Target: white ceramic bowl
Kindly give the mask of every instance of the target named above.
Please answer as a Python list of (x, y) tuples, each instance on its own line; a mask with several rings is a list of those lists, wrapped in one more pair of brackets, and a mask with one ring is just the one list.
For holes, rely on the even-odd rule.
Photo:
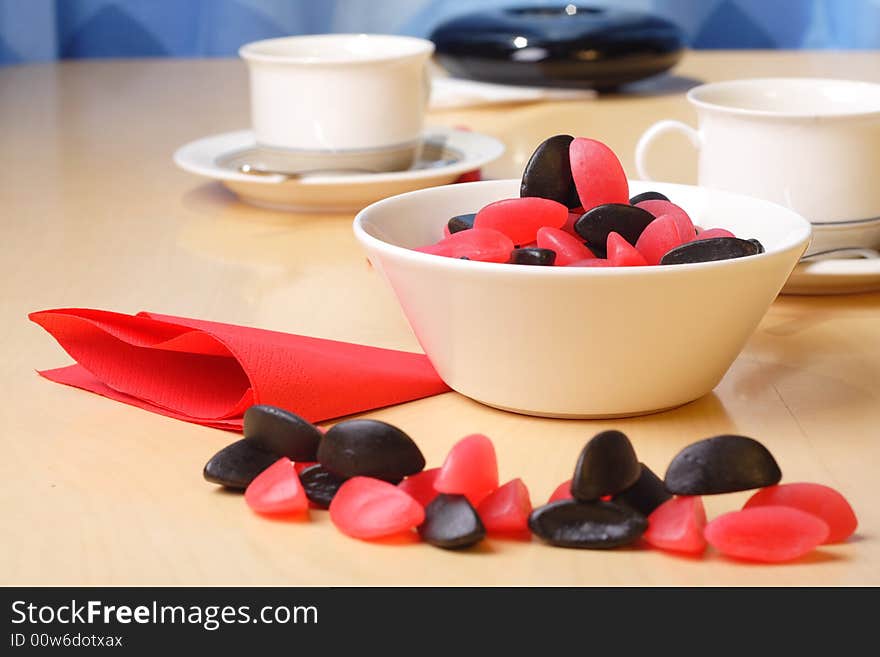
[(760, 239), (767, 252), (743, 259), (673, 266), (625, 268), (559, 268), (471, 262), (420, 253), (410, 249), (438, 240), (449, 217), (475, 211), (491, 201), (518, 196), (520, 180), (502, 180), (430, 188), (384, 199), (359, 212), (353, 228), (373, 264), (389, 281), (418, 340), (443, 380), (458, 392), (490, 406), (533, 415), (580, 418), (637, 415), (671, 408), (701, 397), (717, 385), (765, 314), (810, 241), (810, 224), (795, 213), (771, 202), (709, 189), (675, 184), (630, 182), (632, 195), (653, 188), (685, 208), (699, 226), (728, 228), (740, 236)]

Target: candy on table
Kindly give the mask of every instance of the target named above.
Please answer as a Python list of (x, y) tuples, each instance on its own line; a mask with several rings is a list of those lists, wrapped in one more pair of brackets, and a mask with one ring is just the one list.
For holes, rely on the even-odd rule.
[(419, 535), (426, 542), (437, 547), (448, 549), (461, 549), (469, 547), (485, 538), (486, 530), (476, 510), (465, 495), (441, 493), (424, 510), (424, 521), (418, 528)]
[(625, 507), (604, 501), (582, 502), (575, 500), (560, 500), (536, 508), (529, 517), (529, 526), (532, 532), (548, 543), (561, 547), (596, 549), (608, 549), (633, 543), (643, 534), (647, 527), (647, 519), (637, 512)]
[(523, 248), (517, 248), (512, 251), (508, 262), (512, 264), (539, 266), (553, 266), (556, 259), (556, 252), (550, 249), (534, 247), (525, 247)]
[(385, 480), (396, 484), (406, 476), (419, 472), (425, 468), (425, 459), (415, 442), (404, 432), (395, 426), (377, 420), (365, 419), (357, 419), (340, 422), (332, 427), (323, 438), (318, 449), (318, 460), (324, 468), (339, 477), (346, 478), (361, 476)]
[(586, 247), (581, 239), (570, 234), (562, 229), (547, 227), (542, 227), (537, 234), (537, 247), (554, 251), (556, 255), (555, 260), (555, 265), (562, 266), (585, 259), (593, 258), (594, 254)]
[(759, 254), (758, 245), (754, 241), (741, 239), (733, 237), (712, 237), (710, 238), (698, 238), (673, 248), (662, 257), (659, 264), (664, 265), (673, 265), (734, 259)]
[(601, 142), (591, 139), (580, 137), (572, 141), (569, 148), (569, 153), (572, 176), (583, 208), (588, 211), (596, 206), (609, 203), (629, 204), (628, 182), (624, 170), (617, 157), (611, 149)]
[(515, 245), (507, 235), (496, 230), (485, 228), (474, 228), (455, 233), (434, 244), (414, 249), (424, 253), (449, 257), (499, 263), (506, 262)]
[(498, 470), (496, 454), (492, 442), (483, 434), (474, 434), (463, 438), (454, 445), (447, 456), (434, 483), (434, 487), (438, 492), (465, 495), (473, 505), (477, 505), (498, 487)]
[(612, 501), (618, 504), (630, 507), (646, 516), (650, 515), (655, 509), (673, 497), (666, 488), (664, 483), (645, 463), (640, 463), (640, 474), (638, 480), (631, 486), (613, 496)]
[(393, 484), (377, 479), (360, 476), (347, 480), (339, 489), (329, 506), (330, 519), (339, 530), (352, 537), (367, 540), (390, 536), (416, 528), (425, 520), (424, 508), (413, 498)]
[(824, 543), (838, 543), (844, 541), (855, 532), (858, 522), (855, 513), (846, 499), (837, 490), (824, 485), (813, 483), (787, 483), (760, 489), (744, 505), (745, 509), (766, 506), (781, 506), (795, 508), (821, 518), (829, 526), (829, 533)]
[(481, 501), (477, 510), (484, 527), (488, 533), (514, 533), (528, 531), (528, 517), (532, 510), (532, 506), (528, 489), (523, 481), (518, 478), (512, 480), (501, 486)]
[(771, 486), (778, 483), (782, 476), (780, 468), (769, 450), (758, 441), (748, 437), (736, 435), (721, 435), (693, 443), (680, 451), (672, 460), (665, 474), (664, 482), (668, 491), (677, 495), (706, 495), (721, 494)]
[(648, 516), (648, 528), (642, 537), (645, 542), (658, 549), (695, 555), (704, 553), (707, 544), (704, 533), (707, 520), (704, 506), (700, 497), (692, 496), (683, 496), (670, 499), (659, 506)]
[(546, 226), (561, 228), (568, 218), (568, 207), (555, 201), (538, 197), (523, 197), (496, 201), (485, 206), (477, 212), (474, 222), (474, 229), (488, 228), (502, 232), (510, 238), (514, 245), (523, 245), (534, 241), (540, 228)]
[(678, 222), (670, 215), (664, 215), (652, 220), (641, 234), (635, 244), (636, 249), (642, 254), (649, 265), (658, 265), (665, 254), (686, 241), (680, 232)]
[(275, 515), (304, 514), (308, 509), (308, 500), (293, 463), (287, 457), (282, 457), (258, 475), (249, 485), (245, 491), (245, 501), (252, 510), (260, 514)]
[(560, 500), (573, 499), (573, 496), (571, 492), (571, 486), (572, 480), (570, 479), (561, 483), (551, 494), (548, 500), (548, 504), (552, 502)]
[(569, 152), (570, 145), (574, 138), (569, 135), (555, 135), (542, 142), (535, 150), (524, 168), (520, 190), (520, 197), (540, 197), (556, 201), (568, 207), (578, 207), (580, 203), (572, 176)]
[(575, 229), (593, 251), (604, 253), (608, 236), (612, 232), (616, 232), (634, 246), (640, 236), (649, 224), (654, 220), (654, 216), (643, 209), (624, 203), (613, 203), (596, 206), (584, 213), (575, 224)]
[(780, 506), (758, 506), (721, 515), (707, 524), (704, 534), (707, 542), (723, 555), (739, 559), (771, 563), (789, 561), (802, 557), (827, 540), (830, 528), (821, 518), (795, 508)]
[(620, 267), (625, 266), (646, 266), (647, 262), (640, 252), (620, 235), (615, 232), (611, 232), (608, 236), (606, 249), (607, 259), (612, 266)]
[(330, 472), (320, 464), (316, 464), (299, 472), (300, 480), (309, 501), (318, 508), (328, 508), (332, 500), (346, 479)]
[(232, 443), (219, 451), (211, 457), (204, 467), (203, 474), (205, 480), (231, 489), (243, 491), (260, 473), (278, 460), (279, 455), (268, 452), (261, 448), (253, 441), (245, 438)]
[(244, 436), (266, 451), (297, 461), (315, 461), (318, 445), (322, 438), (322, 433), (314, 425), (298, 415), (277, 407), (268, 405), (253, 405), (246, 410), (243, 416), (243, 432)]
[(434, 485), (441, 468), (431, 468), (407, 477), (397, 485), (398, 487), (408, 493), (424, 507), (425, 507), (439, 494)]
[(586, 502), (596, 500), (606, 495), (613, 495), (626, 489), (635, 484), (641, 475), (641, 467), (631, 443), (626, 435), (616, 430), (608, 430), (599, 433), (589, 440), (580, 453), (571, 482), (571, 493), (575, 499)]

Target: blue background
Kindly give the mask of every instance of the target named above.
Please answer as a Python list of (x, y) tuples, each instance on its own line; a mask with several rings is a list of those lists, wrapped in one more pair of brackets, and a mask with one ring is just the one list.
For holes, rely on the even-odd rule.
[[(257, 39), (294, 34), (329, 32), (380, 32), (427, 36), (437, 23), (455, 14), (490, 6), (525, 4), (564, 5), (566, 0), (317, 0), (0, 0), (0, 64), (51, 60), (57, 58), (170, 56), (187, 57), (233, 56), (241, 44)], [(584, 1), (580, 4), (598, 4), (654, 11), (675, 21), (682, 27), (692, 48), (880, 48), (880, 0), (606, 0)]]

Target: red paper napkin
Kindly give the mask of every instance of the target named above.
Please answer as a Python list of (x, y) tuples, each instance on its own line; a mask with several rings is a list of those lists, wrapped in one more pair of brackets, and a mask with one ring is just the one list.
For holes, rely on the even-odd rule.
[(313, 422), (325, 420), (438, 394), (449, 390), (424, 355), (220, 323), (141, 312), (134, 316), (98, 310), (73, 308), (34, 312), (28, 317), (49, 332), (78, 364), (40, 372), (43, 377), (170, 417), (228, 430), (241, 430), (243, 412), (252, 404), (271, 404), (286, 408)]

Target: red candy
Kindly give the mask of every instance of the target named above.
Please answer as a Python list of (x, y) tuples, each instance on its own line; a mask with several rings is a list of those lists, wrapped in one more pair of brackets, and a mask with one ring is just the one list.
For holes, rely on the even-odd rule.
[(649, 526), (642, 538), (653, 547), (663, 550), (691, 554), (702, 554), (706, 546), (704, 531), (706, 524), (706, 513), (700, 497), (681, 496), (670, 499), (655, 509), (648, 518)]
[(570, 263), (565, 266), (572, 267), (612, 267), (613, 265), (609, 260), (600, 258), (590, 258)]
[(482, 180), (482, 176), (481, 169), (476, 169), (463, 173), (453, 182), (457, 183), (477, 182)]
[(647, 200), (636, 204), (636, 207), (644, 209), (657, 217), (668, 215), (674, 218), (682, 241), (680, 243), (690, 241), (696, 236), (696, 230), (692, 221), (686, 212), (679, 206), (669, 201), (659, 200)]
[(438, 492), (465, 495), (475, 508), (480, 502), (498, 487), (498, 473), (497, 462), (494, 446), (486, 436), (479, 434), (473, 434), (462, 439), (452, 447), (434, 483), (434, 487)]
[(805, 555), (827, 540), (830, 526), (818, 517), (794, 508), (779, 506), (757, 506), (725, 514), (715, 519), (707, 525), (704, 534), (708, 542), (722, 554), (735, 558), (768, 563), (790, 561)]
[(670, 215), (664, 215), (657, 218), (648, 225), (637, 240), (635, 247), (644, 257), (648, 265), (658, 265), (662, 257), (670, 250), (688, 240), (683, 239), (679, 231), (675, 218)]
[(488, 533), (514, 533), (526, 531), (528, 527), (528, 518), (532, 510), (529, 492), (522, 480), (518, 478), (505, 484), (487, 496), (479, 505), (477, 511), (485, 528)]
[(480, 261), (502, 263), (507, 261), (514, 246), (510, 238), (497, 230), (473, 228), (455, 233), (432, 245), (421, 247), (415, 250), (425, 253), (455, 258), (466, 258)]
[(255, 512), (268, 515), (291, 514), (298, 514), (306, 512), (308, 508), (308, 500), (301, 484), (293, 462), (286, 458), (281, 458), (258, 475), (248, 486), (244, 495), (246, 503)]
[(366, 477), (355, 477), (346, 481), (339, 489), (331, 502), (329, 509), (330, 519), (338, 529), (351, 537), (368, 540), (394, 535), (415, 528), (424, 521), (424, 509), (416, 500), (393, 484), (383, 481)]
[(608, 235), (607, 242), (607, 259), (612, 266), (644, 266), (648, 264), (643, 255), (620, 235), (613, 231)]
[(424, 507), (425, 507), (439, 494), (434, 485), (441, 468), (431, 468), (407, 477), (398, 484), (398, 488), (410, 495)]
[(594, 254), (584, 244), (582, 238), (577, 238), (560, 228), (542, 227), (537, 231), (537, 247), (553, 250), (556, 254), (555, 265), (562, 266), (581, 260), (595, 258)]
[(582, 241), (583, 240), (574, 229), (574, 225), (583, 213), (584, 212), (577, 213), (570, 211), (565, 223), (560, 229)]
[(569, 479), (558, 486), (553, 492), (548, 500), (547, 504), (559, 500), (574, 499), (570, 489), (571, 487), (571, 480)]
[(698, 233), (692, 241), (721, 237), (735, 237), (734, 233), (728, 230), (721, 228), (711, 228), (713, 229), (703, 230)]
[(609, 147), (598, 141), (586, 138), (576, 138), (571, 143), (569, 149), (571, 169), (578, 195), (584, 209), (588, 210), (598, 205), (609, 203), (621, 203), (625, 204), (629, 202), (628, 184), (625, 172), (617, 157)]
[(488, 228), (503, 232), (515, 245), (523, 245), (535, 240), (538, 230), (545, 226), (560, 228), (565, 224), (568, 217), (568, 209), (563, 205), (555, 201), (538, 197), (525, 197), (497, 201), (484, 206), (476, 215), (474, 222), (474, 229)]
[(824, 543), (836, 543), (844, 541), (855, 532), (858, 522), (852, 507), (840, 493), (830, 487), (813, 483), (788, 483), (764, 488), (755, 493), (745, 504), (745, 509), (767, 506), (779, 506), (795, 508), (821, 518), (829, 526), (829, 533)]

